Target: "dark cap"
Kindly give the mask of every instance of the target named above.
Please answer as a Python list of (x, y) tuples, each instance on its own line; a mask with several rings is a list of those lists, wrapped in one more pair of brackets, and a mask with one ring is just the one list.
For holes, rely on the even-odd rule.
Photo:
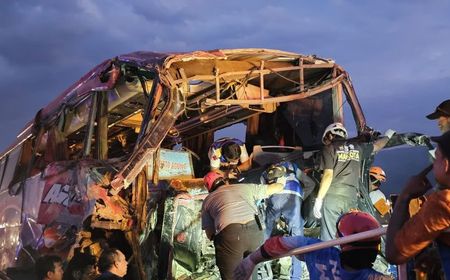
[(442, 103), (437, 106), (434, 112), (426, 116), (429, 119), (436, 119), (442, 116), (445, 116), (450, 117), (450, 99), (443, 101)]
[(437, 143), (438, 143), (439, 146), (442, 152), (446, 158), (450, 160), (450, 131), (445, 132), (442, 136), (432, 137), (431, 136), (431, 140)]

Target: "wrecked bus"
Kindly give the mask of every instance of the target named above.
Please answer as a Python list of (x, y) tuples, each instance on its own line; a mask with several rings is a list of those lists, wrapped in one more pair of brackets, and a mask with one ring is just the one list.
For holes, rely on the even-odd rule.
[[(134, 279), (212, 279), (218, 275), (214, 265), (214, 248), (201, 229), (200, 212), (202, 201), (207, 194), (201, 178), (209, 169), (208, 148), (222, 129), (239, 126), (249, 153), (254, 152), (252, 170), (241, 175), (248, 180), (269, 163), (291, 156), (313, 177), (320, 180), (317, 152), (322, 146), (321, 137), (326, 126), (335, 121), (344, 122), (352, 136), (369, 140), (375, 134), (366, 124), (348, 73), (331, 59), (267, 49), (231, 49), (180, 53), (135, 52), (109, 59), (94, 68), (44, 108), (40, 110), (17, 137), (16, 141), (0, 156), (0, 270), (15, 267), (30, 267), (37, 255), (45, 253), (57, 254), (68, 260), (78, 250), (98, 255), (105, 243), (121, 249), (130, 261)], [(367, 192), (367, 181), (362, 188)]]

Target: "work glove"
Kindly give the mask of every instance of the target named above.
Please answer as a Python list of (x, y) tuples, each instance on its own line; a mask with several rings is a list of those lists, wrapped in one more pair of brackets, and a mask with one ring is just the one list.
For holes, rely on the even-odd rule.
[(391, 129), (388, 129), (384, 134), (384, 136), (388, 137), (389, 139), (393, 138), (391, 137), (397, 132)]
[(313, 209), (313, 213), (315, 217), (315, 218), (320, 219), (321, 219), (322, 216), (321, 211), (322, 206), (323, 202), (323, 199), (317, 198), (316, 199)]

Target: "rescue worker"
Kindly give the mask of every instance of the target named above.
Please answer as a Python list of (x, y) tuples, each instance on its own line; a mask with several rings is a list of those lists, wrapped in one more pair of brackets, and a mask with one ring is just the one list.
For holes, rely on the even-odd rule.
[(210, 160), (210, 170), (213, 171), (224, 174), (226, 178), (230, 175), (235, 178), (236, 173), (248, 170), (251, 166), (251, 161), (244, 143), (238, 139), (234, 138), (225, 137), (217, 140), (213, 143), (209, 149), (208, 155)]
[(376, 215), (375, 216), (381, 224), (387, 224), (389, 220), (390, 214), (390, 202), (387, 200), (385, 195), (380, 189), (381, 184), (386, 181), (386, 175), (384, 171), (381, 167), (376, 166), (372, 166), (369, 171), (369, 187), (370, 189), (369, 196), (374, 207), (376, 211)]
[(426, 177), (427, 173), (431, 170), (431, 166), (425, 169), (416, 176), (411, 177), (396, 200), (395, 206), (388, 227), (386, 237), (386, 254), (387, 258), (391, 263), (400, 264), (404, 263), (421, 252), (426, 247), (433, 242), (436, 242), (446, 279), (450, 279), (450, 235), (447, 231), (450, 227), (450, 130), (439, 137), (431, 137), (431, 140), (439, 144), (436, 150), (436, 158), (432, 166), (434, 176), (438, 185), (438, 189), (427, 196), (425, 201), (419, 210), (414, 216), (410, 217), (409, 212), (409, 204), (412, 199), (422, 196), (430, 190), (432, 186)]
[(222, 174), (211, 171), (204, 178), (205, 187), (209, 190), (209, 194), (203, 202), (202, 209), (202, 226), (208, 238), (214, 241), (215, 248), (216, 264), (218, 266), (222, 279), (233, 279), (232, 274), (234, 269), (245, 256), (253, 251), (263, 243), (263, 220), (259, 215), (255, 202), (282, 190), (285, 184), (285, 178), (280, 178), (274, 183), (269, 185), (247, 184), (229, 184)]
[(432, 120), (437, 119), (438, 121), (438, 126), (441, 132), (444, 133), (450, 130), (450, 99), (447, 99), (441, 103), (437, 106), (434, 112), (426, 116), (428, 119)]
[(385, 136), (372, 143), (363, 143), (355, 139), (351, 140), (347, 140), (347, 132), (344, 126), (340, 123), (336, 122), (328, 126), (323, 133), (322, 141), (325, 145), (322, 151), (322, 159), (323, 175), (317, 197), (313, 208), (314, 216), (321, 221), (321, 231), (320, 236), (323, 241), (334, 239), (336, 229), (335, 224), (340, 215), (350, 210), (358, 208), (358, 195), (361, 175), (362, 162), (370, 157), (372, 153), (376, 152), (384, 147), (396, 131), (390, 130), (386, 131)]
[[(265, 239), (270, 238), (274, 227), (279, 219), (282, 217), (287, 227), (288, 234), (291, 236), (299, 236), (303, 235), (303, 222), (301, 212), (302, 200), (304, 196), (304, 186), (309, 189), (313, 189), (315, 184), (313, 180), (300, 170), (296, 164), (288, 161), (284, 161), (271, 165), (261, 176), (261, 182), (270, 184), (275, 182), (280, 178), (284, 177), (287, 181), (283, 190), (272, 195), (266, 200), (266, 216), (265, 220), (266, 222)], [(302, 270), (301, 261), (293, 256), (292, 258), (291, 279), (301, 279)]]
[[(381, 237), (374, 237), (362, 240), (340, 245), (340, 250), (335, 247), (331, 247), (309, 252), (295, 257), (305, 260), (311, 279), (340, 279), (344, 280), (349, 279), (355, 280), (378, 279), (393, 279), (372, 269), (372, 265), (375, 260), (380, 248)], [(269, 239), (255, 251), (244, 259), (235, 270), (234, 275), (234, 279), (241, 280), (247, 280), (251, 274), (256, 264), (281, 256), (296, 248), (318, 243), (322, 242), (320, 239), (310, 238), (302, 236), (277, 236)], [(338, 220), (336, 224), (337, 232), (337, 237), (343, 237), (370, 230), (376, 229), (381, 226), (374, 217), (367, 213), (355, 210), (342, 215)]]

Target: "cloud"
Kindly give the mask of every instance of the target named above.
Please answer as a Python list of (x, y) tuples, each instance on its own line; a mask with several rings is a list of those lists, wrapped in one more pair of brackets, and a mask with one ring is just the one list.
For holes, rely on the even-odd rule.
[[(262, 0), (236, 1), (176, 0), (134, 1), (114, 0), (38, 1), (24, 0), (20, 1), (5, 1), (0, 12), (0, 99), (0, 129), (15, 134), (36, 112), (97, 64), (107, 58), (138, 50), (167, 51), (188, 51), (200, 49), (256, 47), (277, 49), (332, 58), (351, 74), (362, 104), (374, 126), (382, 127), (387, 123), (392, 123), (401, 128), (410, 126), (405, 118), (412, 115), (410, 110), (398, 114), (390, 113), (388, 121), (377, 113), (384, 110), (387, 114), (397, 104), (426, 104), (427, 109), (447, 97), (450, 73), (448, 68), (450, 41), (450, 21), (446, 12), (450, 4), (445, 1), (434, 0), (432, 4), (419, 1), (344, 1), (340, 0), (318, 1), (276, 1)], [(3, 136), (0, 142), (0, 150), (11, 141)], [(434, 92), (433, 97), (425, 96), (423, 91)], [(417, 113), (422, 116), (425, 110), (424, 105)], [(384, 106), (378, 109), (377, 104)]]

